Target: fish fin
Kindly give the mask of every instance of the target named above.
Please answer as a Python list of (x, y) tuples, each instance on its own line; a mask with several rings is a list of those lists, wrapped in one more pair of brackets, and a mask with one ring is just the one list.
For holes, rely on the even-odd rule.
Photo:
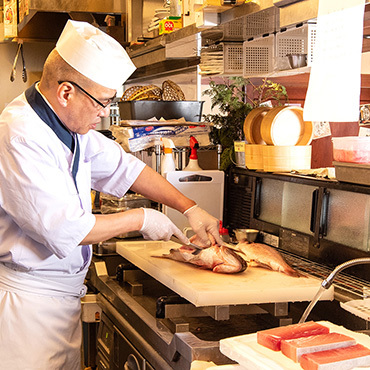
[(215, 266), (212, 271), (216, 273), (227, 273), (225, 274), (237, 273), (241, 272), (245, 270), (240, 267), (236, 267), (235, 265), (231, 265), (223, 263)]
[(252, 260), (247, 261), (250, 266), (253, 267), (259, 267), (271, 270), (273, 270), (273, 269), (270, 265), (266, 264), (263, 263), (258, 261), (259, 260), (250, 259)]

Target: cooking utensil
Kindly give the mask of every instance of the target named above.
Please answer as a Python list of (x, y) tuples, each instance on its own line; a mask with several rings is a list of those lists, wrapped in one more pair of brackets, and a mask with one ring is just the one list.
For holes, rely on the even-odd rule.
[[(191, 253), (195, 255), (200, 253), (204, 248), (201, 247), (189, 241), (189, 243), (185, 245), (193, 247), (195, 250), (195, 251)], [(171, 239), (178, 243), (183, 244), (177, 237), (173, 236)]]
[(313, 125), (311, 121), (304, 121), (303, 116), (303, 108), (295, 106), (278, 106), (273, 108), (272, 108), (266, 113), (261, 122), (260, 131), (261, 136), (265, 143), (269, 145), (308, 145), (311, 143), (313, 135)]
[[(318, 290), (320, 283), (316, 278), (297, 278), (263, 268), (248, 267), (243, 273), (229, 275), (213, 273), (209, 270), (204, 270), (193, 265), (161, 258), (153, 258), (168, 252), (172, 248), (177, 248), (178, 244), (173, 241), (164, 242), (139, 240), (141, 241), (118, 241), (116, 249), (117, 253), (151, 276), (196, 306), (227, 305), (261, 303), (307, 301), (311, 300)], [(330, 291), (326, 290), (320, 300), (333, 299), (334, 291), (332, 286)]]
[(16, 53), (12, 68), (10, 77), (10, 81), (13, 82), (15, 80), (16, 72), (16, 66), (20, 51), (21, 51), (21, 48), (22, 44), (18, 44), (17, 52)]
[(23, 82), (26, 82), (27, 80), (27, 73), (26, 69), (24, 56), (23, 51), (23, 44), (21, 44), (21, 49), (20, 47), (22, 62), (22, 78)]
[(291, 68), (294, 69), (303, 67), (307, 65), (307, 59), (306, 61), (307, 55), (308, 54), (287, 54), (287, 55)]
[(254, 229), (235, 229), (234, 231), (236, 239), (239, 241), (247, 240), (249, 242), (254, 242), (256, 239), (258, 235), (259, 231)]

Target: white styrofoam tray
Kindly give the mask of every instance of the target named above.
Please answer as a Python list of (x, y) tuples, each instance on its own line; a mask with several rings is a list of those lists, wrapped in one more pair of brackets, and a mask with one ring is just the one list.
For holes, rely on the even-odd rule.
[[(228, 338), (220, 340), (220, 351), (232, 360), (237, 362), (247, 370), (301, 370), (299, 363), (296, 363), (284, 355), (279, 351), (277, 352), (267, 348), (257, 343), (257, 333)], [(345, 328), (326, 321), (320, 321), (319, 323), (328, 327), (329, 327), (330, 331), (346, 335), (355, 339), (358, 343), (370, 348), (370, 338), (368, 335), (354, 332)], [(361, 370), (370, 369), (362, 367)]]

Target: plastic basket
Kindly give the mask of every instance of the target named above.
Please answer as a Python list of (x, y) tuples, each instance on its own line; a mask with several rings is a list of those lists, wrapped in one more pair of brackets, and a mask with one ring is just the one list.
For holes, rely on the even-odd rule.
[(267, 34), (273, 33), (279, 28), (278, 24), (279, 20), (279, 11), (276, 7), (272, 7), (246, 16), (245, 15), (244, 20), (243, 39), (246, 40), (253, 37), (260, 36)]
[(225, 41), (243, 41), (244, 20), (243, 18), (240, 18), (233, 20), (224, 24), (223, 25), (223, 38), (221, 38)]
[(200, 66), (201, 74), (214, 74), (237, 75), (241, 75), (243, 71), (243, 43), (228, 43), (224, 42), (217, 45), (215, 45), (202, 49), (201, 54), (201, 59)]
[(255, 75), (268, 74), (274, 71), (274, 49), (275, 37), (273, 34), (265, 37), (261, 37), (251, 40), (243, 42), (243, 76), (247, 78)]
[(312, 64), (314, 56), (314, 47), (316, 39), (316, 23), (307, 23), (299, 27), (291, 28), (276, 34), (276, 66), (277, 70), (283, 70), (290, 69), (289, 62), (286, 54), (307, 54), (307, 67)]

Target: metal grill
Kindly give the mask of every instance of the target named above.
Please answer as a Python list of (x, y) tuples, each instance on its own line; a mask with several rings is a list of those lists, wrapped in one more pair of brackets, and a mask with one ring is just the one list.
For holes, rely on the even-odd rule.
[[(322, 280), (326, 279), (333, 270), (327, 266), (319, 264), (299, 256), (293, 255), (288, 252), (279, 249), (279, 252), (281, 252), (288, 263), (293, 267), (303, 273), (308, 275), (313, 276)], [(341, 293), (347, 296), (356, 296), (361, 299), (363, 298), (363, 291), (365, 287), (370, 289), (370, 285), (368, 281), (363, 280), (341, 272), (335, 279), (333, 283), (336, 293)]]
[(252, 203), (252, 194), (247, 192), (244, 187), (232, 187), (229, 191), (228, 197), (229, 197), (228, 201), (229, 207), (227, 210), (227, 224), (231, 229), (240, 228), (250, 228), (250, 218)]

